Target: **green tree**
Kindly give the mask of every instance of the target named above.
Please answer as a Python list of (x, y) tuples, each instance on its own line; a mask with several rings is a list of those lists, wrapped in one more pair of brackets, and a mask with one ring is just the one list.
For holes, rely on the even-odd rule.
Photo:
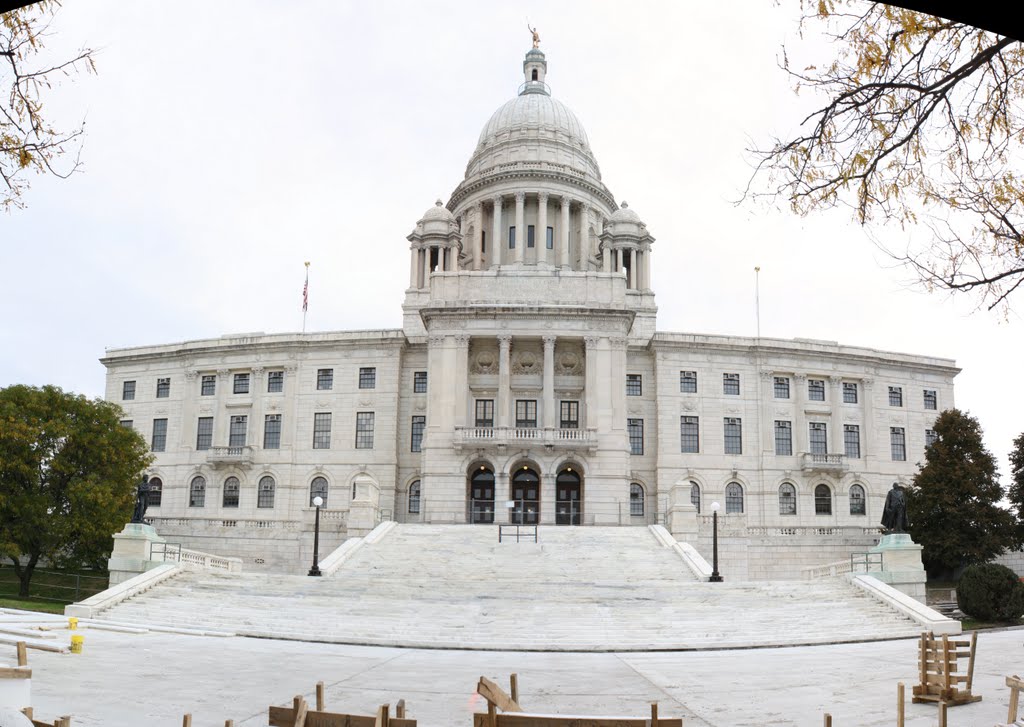
[[(57, 77), (81, 70), (95, 72), (93, 49), (81, 48), (72, 59), (53, 62), (40, 61), (40, 55), (50, 22), (59, 7), (59, 0), (45, 0), (0, 14), (0, 178), (6, 186), (0, 189), (0, 208), (23, 207), (21, 197), (28, 185), (27, 173), (48, 173), (64, 178), (79, 169), (77, 141), (84, 131), (84, 124), (64, 130), (55, 128), (44, 113), (43, 99)], [(57, 162), (62, 156), (69, 156), (67, 161)]]
[(911, 535), (923, 548), (923, 560), (928, 573), (934, 576), (951, 573), (964, 565), (986, 562), (1016, 544), (1016, 532), (1013, 514), (999, 505), (1004, 495), (999, 479), (995, 459), (984, 447), (981, 428), (977, 419), (956, 409), (942, 411), (933, 426), (937, 440), (926, 448), (926, 461), (917, 474), (908, 492), (908, 513)]
[(136, 431), (119, 423), (120, 408), (110, 403), (71, 394), (52, 386), (39, 388), (17, 385), (0, 390), (0, 557), (10, 558), (20, 581), (20, 595), (28, 596), (33, 571), (41, 559), (58, 567), (95, 565), (110, 555), (111, 535), (119, 530), (132, 516), (137, 482), (152, 459), (144, 440)]
[(814, 97), (816, 108), (791, 133), (754, 152), (758, 165), (747, 196), (786, 200), (801, 215), (842, 205), (850, 208), (861, 225), (895, 222), (904, 227), (922, 226), (914, 243), (889, 253), (910, 268), (927, 288), (972, 293), (988, 308), (1009, 309), (1009, 296), (1024, 285), (1024, 174), (1020, 168), (1024, 144), (1024, 43), (964, 24), (889, 5), (858, 0), (803, 0), (800, 32), (832, 40), (831, 56), (790, 63), (792, 47), (784, 51), (782, 66), (794, 81), (796, 91)]
[(1011, 468), (1011, 483), (1007, 495), (1008, 499), (1017, 511), (1019, 539), (1024, 544), (1024, 432), (1013, 440), (1013, 447), (1009, 456)]

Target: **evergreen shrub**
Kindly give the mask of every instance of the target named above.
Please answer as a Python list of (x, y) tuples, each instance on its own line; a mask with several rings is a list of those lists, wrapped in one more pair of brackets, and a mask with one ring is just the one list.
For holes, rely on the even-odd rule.
[(1024, 613), (1024, 585), (1014, 571), (1004, 566), (993, 563), (970, 565), (964, 572), (957, 586), (957, 597), (959, 608), (966, 614), (978, 620), (994, 622), (1007, 622), (1019, 620)]

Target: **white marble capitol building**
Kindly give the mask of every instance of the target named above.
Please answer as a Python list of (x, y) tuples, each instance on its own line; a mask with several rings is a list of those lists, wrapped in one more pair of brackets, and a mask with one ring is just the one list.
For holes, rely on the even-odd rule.
[(106, 351), (107, 398), (123, 406), (126, 420), (150, 441), (156, 459), (149, 473), (157, 487), (148, 515), (162, 536), (191, 548), (244, 559), (245, 569), (294, 570), (311, 559), (314, 496), (323, 496), (321, 552), (390, 518), (402, 522), (488, 524), (505, 522), (556, 526), (637, 525), (660, 522), (709, 557), (711, 503), (720, 502), (723, 556), (731, 574), (753, 578), (799, 577), (799, 567), (836, 560), (876, 542), (882, 503), (892, 483), (911, 479), (938, 411), (953, 406), (954, 361), (816, 341), (657, 332), (655, 295), (650, 284), (656, 241), (633, 208), (617, 203), (605, 183), (581, 122), (549, 92), (545, 55), (535, 47), (526, 54), (520, 91), (486, 121), (461, 182), (447, 201), (428, 208), (408, 237), (410, 254), (402, 329), (243, 335)]

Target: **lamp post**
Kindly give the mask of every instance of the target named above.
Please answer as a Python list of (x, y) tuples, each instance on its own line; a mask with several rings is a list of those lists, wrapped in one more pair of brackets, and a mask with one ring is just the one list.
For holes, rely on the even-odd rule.
[(711, 504), (711, 508), (713, 517), (713, 572), (709, 578), (709, 582), (722, 582), (723, 579), (718, 570), (718, 534), (717, 517), (720, 504), (716, 501)]
[(316, 508), (314, 537), (313, 564), (307, 576), (322, 576), (321, 570), (319, 569), (318, 562), (319, 530), (320, 509), (324, 502), (322, 497), (318, 496), (313, 499), (313, 503)]

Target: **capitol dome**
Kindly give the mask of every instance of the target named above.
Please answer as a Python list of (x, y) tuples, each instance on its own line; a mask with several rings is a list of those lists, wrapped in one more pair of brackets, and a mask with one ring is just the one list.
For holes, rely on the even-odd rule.
[(478, 140), (477, 150), (498, 141), (506, 135), (510, 135), (517, 131), (528, 133), (533, 130), (543, 130), (567, 143), (589, 149), (589, 142), (585, 130), (577, 117), (565, 104), (544, 93), (524, 93), (506, 103), (496, 110), (482, 130)]

